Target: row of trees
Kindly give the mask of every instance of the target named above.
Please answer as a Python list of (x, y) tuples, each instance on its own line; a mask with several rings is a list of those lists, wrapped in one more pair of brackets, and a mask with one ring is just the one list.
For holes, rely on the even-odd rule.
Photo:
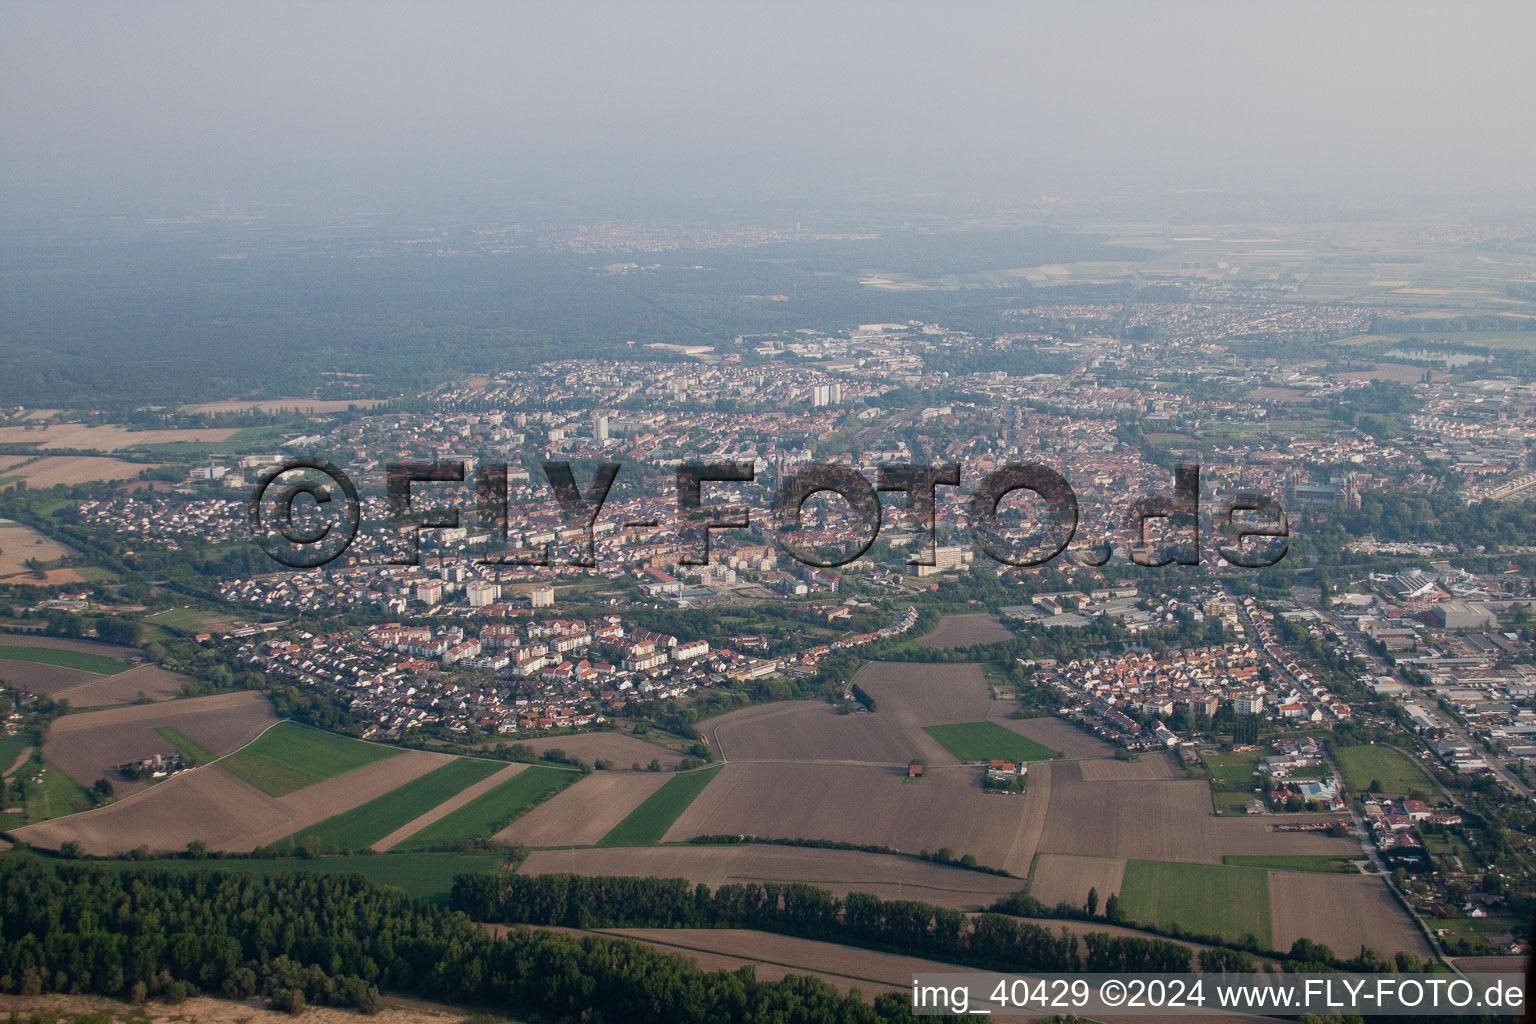
[(872, 1006), (815, 978), (758, 982), (750, 969), (705, 973), (690, 960), (635, 943), (522, 929), (495, 937), (463, 915), (411, 899), (398, 889), (376, 886), (361, 876), (297, 874), (268, 878), (225, 872), (122, 872), (67, 865), (52, 868), (33, 858), (8, 858), (0, 866), (0, 990), (8, 993), (89, 992), (141, 1001), (154, 995), (174, 1002), (202, 992), (238, 999), (262, 994), (278, 1007), (295, 1011), (309, 1004), (355, 1006), (369, 1013), (380, 1008), (380, 989), (523, 1016), (632, 1024), (701, 1024), (724, 1020), (786, 1024), (870, 1024), (913, 1020), (903, 995), (882, 995)]
[[(932, 958), (993, 971), (1080, 971), (1079, 939), (1064, 928), (1058, 935), (1039, 925), (994, 913), (971, 916), (961, 911), (907, 900), (886, 900), (858, 892), (839, 899), (828, 892), (802, 883), (756, 883), (727, 885), (715, 890), (680, 879), (556, 875), (534, 876), (475, 874), (456, 877), (449, 904), (478, 920), (573, 927), (746, 927)], [(1086, 936), (1088, 970), (1182, 972), (1191, 970), (1191, 948), (1163, 940), (1094, 932)]]

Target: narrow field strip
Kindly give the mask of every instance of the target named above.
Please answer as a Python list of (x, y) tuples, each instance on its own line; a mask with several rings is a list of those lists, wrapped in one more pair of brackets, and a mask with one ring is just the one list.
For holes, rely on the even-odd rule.
[(520, 764), (501, 765), (494, 774), (481, 779), (462, 789), (454, 795), (405, 822), (395, 829), (372, 843), (370, 848), (376, 852), (389, 852), (404, 840), (424, 829), (486, 793), (509, 781), (527, 767)]
[(362, 850), (428, 813), (443, 801), (501, 771), (505, 766), (497, 762), (460, 757), (381, 796), (296, 833), (292, 838), (301, 844), (313, 838), (324, 851), (333, 846), (346, 850)]
[(720, 765), (709, 769), (677, 774), (637, 807), (596, 844), (600, 847), (644, 846), (657, 844), (693, 801), (709, 784), (720, 770)]
[(422, 850), (446, 843), (461, 842), (490, 837), (538, 802), (581, 777), (578, 773), (540, 766), (528, 766), (507, 781), (493, 787), (395, 845), (397, 849)]

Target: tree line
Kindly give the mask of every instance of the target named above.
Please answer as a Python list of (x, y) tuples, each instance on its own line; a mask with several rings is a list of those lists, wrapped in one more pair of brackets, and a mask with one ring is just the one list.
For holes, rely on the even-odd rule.
[[(449, 904), (478, 920), (512, 924), (552, 925), (579, 928), (652, 927), (733, 927), (750, 928), (922, 957), (988, 970), (1076, 972), (1083, 969), (1078, 938), (1065, 929), (1057, 934), (1042, 926), (998, 913), (976, 915), (908, 900), (887, 900), (857, 892), (842, 898), (804, 883), (754, 883), (725, 885), (715, 890), (677, 878), (554, 875), (534, 876), (475, 874), (455, 878)], [(1193, 950), (1181, 944), (1158, 939), (1092, 933), (1085, 937), (1088, 971), (1188, 972)]]
[(371, 1013), (381, 1007), (381, 990), (523, 1016), (632, 1024), (702, 1024), (723, 1020), (785, 1024), (870, 1024), (913, 1020), (904, 995), (884, 994), (871, 1005), (814, 977), (759, 982), (751, 970), (704, 972), (690, 959), (633, 942), (518, 928), (499, 938), (457, 912), (412, 899), (398, 889), (376, 885), (359, 875), (295, 874), (264, 878), (233, 872), (122, 872), (72, 865), (49, 866), (34, 857), (0, 859), (0, 990), (7, 993), (88, 992), (141, 1002), (152, 996), (178, 1002), (201, 992), (240, 1000), (262, 994), (276, 1007), (295, 1012), (310, 1004), (353, 1006)]

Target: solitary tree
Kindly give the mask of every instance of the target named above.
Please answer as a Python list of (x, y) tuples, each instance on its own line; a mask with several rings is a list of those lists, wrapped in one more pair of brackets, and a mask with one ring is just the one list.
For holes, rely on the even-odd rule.
[(1087, 895), (1086, 906), (1087, 914), (1091, 917), (1095, 915), (1099, 904), (1099, 895), (1095, 887), (1091, 887)]

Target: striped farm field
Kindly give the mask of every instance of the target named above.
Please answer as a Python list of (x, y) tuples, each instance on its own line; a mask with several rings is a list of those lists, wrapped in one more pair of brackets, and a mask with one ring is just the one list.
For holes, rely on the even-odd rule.
[(541, 766), (530, 766), (507, 781), (434, 822), (394, 847), (399, 850), (423, 850), (446, 843), (461, 842), (490, 837), (537, 803), (581, 777), (575, 772)]
[(675, 775), (638, 806), (596, 844), (601, 847), (643, 846), (658, 843), (684, 811), (715, 777), (720, 768), (716, 767)]
[(382, 759), (399, 755), (400, 750), (357, 740), (290, 722), (282, 722), (269, 729), (247, 746), (223, 759), (220, 763), (225, 770), (272, 796), (282, 796)]
[(335, 846), (345, 850), (363, 850), (468, 787), (503, 769), (505, 764), (494, 761), (460, 757), (382, 796), (300, 831), (293, 838), (301, 844), (312, 838), (324, 849)]

